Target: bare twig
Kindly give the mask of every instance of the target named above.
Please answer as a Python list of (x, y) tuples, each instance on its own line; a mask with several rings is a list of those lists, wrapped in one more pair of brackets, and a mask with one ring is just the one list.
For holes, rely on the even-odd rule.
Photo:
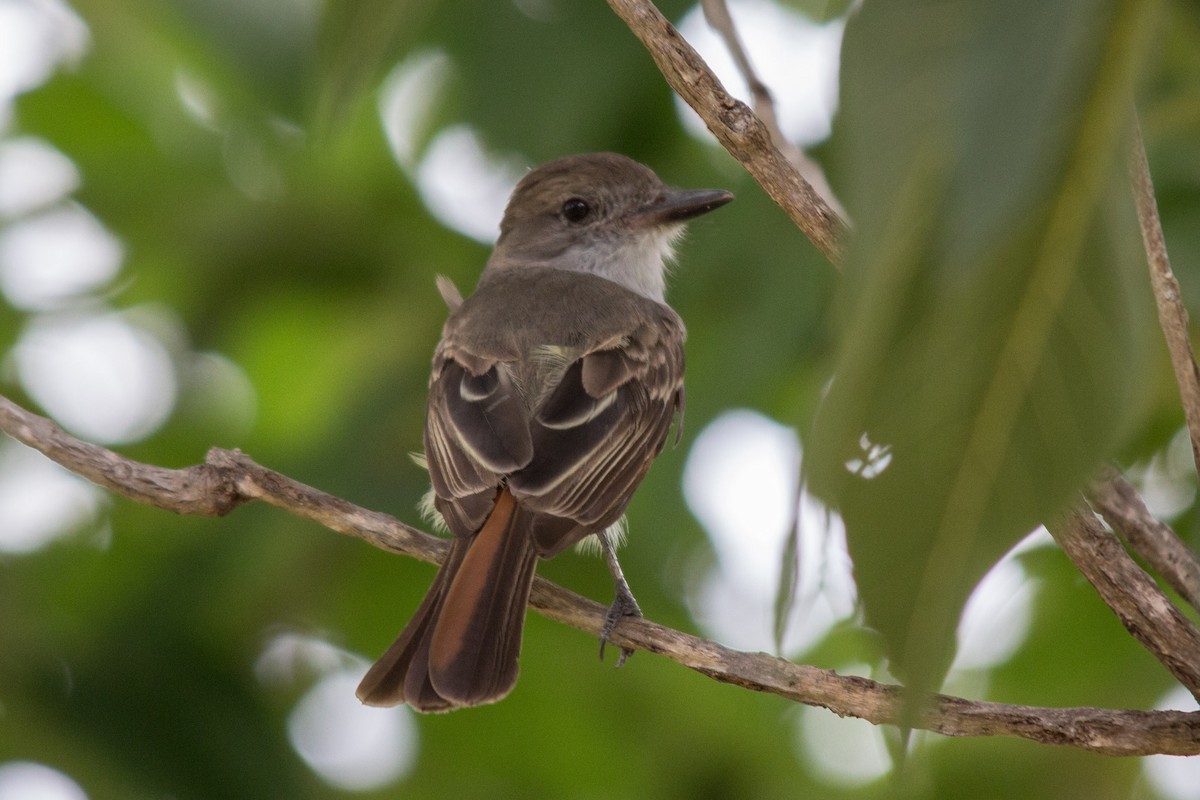
[(1128, 162), (1128, 170), (1150, 272), (1151, 284), (1157, 307), (1160, 326), (1163, 330), (1180, 394), (1186, 422), (1189, 431), (1194, 461), (1200, 472), (1200, 373), (1191, 347), (1188, 313), (1182, 299), (1180, 286), (1170, 266), (1140, 127), (1135, 113)]
[[(950, 736), (1015, 736), (1046, 744), (1059, 744), (1111, 755), (1142, 755), (1156, 753), (1183, 755), (1200, 753), (1200, 712), (1158, 711), (1151, 712), (1086, 708), (1050, 708), (976, 701), (937, 694), (914, 727)], [(742, 652), (642, 619), (624, 617), (610, 638), (612, 644), (656, 653), (721, 682), (778, 695), (801, 704), (827, 708), (840, 716), (857, 717), (876, 724), (900, 724), (904, 689), (859, 677), (839, 675), (833, 671), (795, 663), (763, 653)], [(538, 578), (530, 603), (544, 615), (598, 637), (607, 608)]]
[(609, 0), (609, 4), (645, 46), (668, 83), (700, 116), (725, 149), (739, 161), (766, 192), (789, 216), (821, 252), (835, 265), (841, 265), (846, 225), (779, 150), (772, 144), (771, 135), (762, 121), (745, 104), (729, 95), (702, 59), (649, 0)]
[[(249, 500), (260, 500), (382, 548), (435, 563), (445, 556), (446, 543), (379, 512), (366, 510), (260, 466), (238, 451), (212, 449), (205, 464), (174, 470), (142, 464), (70, 436), (53, 423), (0, 397), (0, 428), (70, 470), (136, 501), (179, 513), (220, 515)], [(1200, 712), (1114, 710), (1090, 708), (1047, 708), (975, 701), (939, 695), (915, 726), (950, 736), (1006, 735), (1113, 755), (1200, 754)], [(624, 618), (609, 639), (618, 646), (657, 653), (720, 682), (774, 694), (799, 703), (827, 708), (840, 716), (854, 716), (878, 724), (897, 722), (902, 705), (902, 688), (783, 660), (763, 653), (740, 652), (642, 619)], [(598, 636), (604, 624), (607, 608), (539, 577), (530, 604), (544, 616)]]
[(805, 154), (803, 150), (786, 138), (779, 123), (775, 102), (771, 92), (754, 68), (741, 40), (729, 10), (726, 0), (702, 0), (701, 7), (709, 26), (721, 36), (750, 91), (753, 104), (753, 110), (769, 131), (772, 143), (795, 167), (838, 216), (845, 220), (847, 215), (833, 191), (821, 166)]
[(378, 547), (436, 563), (443, 557), (446, 544), (383, 513), (369, 511), (258, 465), (238, 450), (210, 449), (205, 463), (180, 469), (168, 469), (134, 461), (105, 448), (73, 438), (52, 421), (23, 409), (0, 395), (0, 428), (18, 441), (37, 450), (75, 474), (130, 500), (180, 514), (221, 517), (247, 501), (261, 500), (336, 531), (364, 539)]
[(1092, 504), (1114, 530), (1122, 534), (1129, 546), (1144, 560), (1183, 598), (1195, 609), (1200, 610), (1200, 557), (1184, 544), (1170, 527), (1158, 520), (1150, 513), (1138, 492), (1126, 479), (1114, 470), (1109, 470), (1090, 487), (1089, 496)]
[(786, 149), (790, 144), (783, 135), (778, 123), (773, 98), (769, 89), (757, 74), (739, 36), (725, 0), (702, 0), (701, 7), (706, 20), (710, 26), (721, 35), (736, 65), (746, 81), (752, 96), (755, 112), (767, 127), (777, 148), (786, 153)]
[(1200, 701), (1200, 631), (1175, 607), (1154, 582), (1125, 551), (1117, 537), (1105, 529), (1085, 505), (1047, 527), (1069, 558), (1088, 580), (1134, 638), (1156, 657), (1196, 698)]

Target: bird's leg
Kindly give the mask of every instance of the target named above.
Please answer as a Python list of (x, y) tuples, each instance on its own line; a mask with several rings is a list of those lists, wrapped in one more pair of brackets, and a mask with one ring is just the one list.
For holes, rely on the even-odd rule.
[[(607, 613), (600, 639), (600, 657), (603, 661), (605, 646), (609, 637), (622, 616), (643, 617), (642, 612), (625, 578), (617, 558), (615, 548), (609, 538), (606, 530), (597, 534), (603, 552), (614, 581), (615, 597)], [(634, 651), (628, 648), (622, 647), (622, 653), (616, 665), (619, 669)]]

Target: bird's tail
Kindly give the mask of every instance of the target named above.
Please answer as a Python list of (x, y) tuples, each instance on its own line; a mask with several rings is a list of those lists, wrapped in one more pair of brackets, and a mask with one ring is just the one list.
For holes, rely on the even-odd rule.
[(416, 710), (426, 712), (446, 711), (498, 701), (508, 694), (518, 678), (518, 660), (527, 603), (538, 559), (526, 513), (505, 487), (499, 492), (495, 505), (478, 533), (473, 538), (455, 537), (448, 556), (421, 605), (399, 637), (367, 673), (356, 692), (360, 700), (369, 705), (394, 705), (407, 702)]

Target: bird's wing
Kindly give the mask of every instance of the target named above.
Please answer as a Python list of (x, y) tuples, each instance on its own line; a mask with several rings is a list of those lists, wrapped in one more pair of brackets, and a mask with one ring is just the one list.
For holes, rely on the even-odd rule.
[(458, 535), (471, 535), (479, 529), (491, 508), (495, 492), (504, 476), (522, 468), (533, 458), (529, 415), (512, 374), (504, 362), (479, 357), (444, 340), (435, 355), (427, 406), (425, 437), (425, 453), (437, 506), (451, 531)]
[(555, 518), (573, 520), (575, 527), (544, 525), (534, 527), (536, 543), (542, 556), (550, 556), (589, 534), (603, 529), (620, 519), (638, 483), (663, 447), (676, 410), (682, 407), (684, 328), (672, 311), (667, 313), (642, 322), (618, 339), (600, 343), (567, 366), (556, 384), (536, 407), (531, 422), (532, 459), (525, 467), (509, 476), (509, 489), (527, 508)]
[[(682, 407), (684, 325), (672, 310), (598, 277), (529, 268), (507, 279), (507, 286), (482, 286), (452, 313), (435, 354), (427, 412), (425, 452), (438, 508), (456, 535), (473, 535), (487, 516), (499, 487), (504, 483), (530, 513), (539, 555), (549, 556), (618, 520), (654, 457), (661, 451), (676, 410)], [(550, 308), (512, 308), (533, 294), (517, 283), (538, 280), (543, 296), (570, 298)], [(544, 292), (547, 283), (562, 281), (562, 292)], [(488, 296), (503, 287), (503, 296)]]

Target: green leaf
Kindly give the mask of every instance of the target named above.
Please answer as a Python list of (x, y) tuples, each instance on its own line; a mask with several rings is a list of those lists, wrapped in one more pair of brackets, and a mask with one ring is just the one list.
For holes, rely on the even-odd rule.
[(843, 515), (866, 619), (884, 635), (895, 671), (919, 697), (939, 685), (953, 654), (956, 621), (970, 592), (991, 565), (1030, 530), (1071, 503), (1078, 489), (1136, 421), (1142, 401), (1141, 376), (1152, 334), (1144, 268), (1121, 159), (1138, 62), (1154, 23), (1153, 6), (1131, 0), (933, 3), (909, 1), (865, 5), (848, 28), (843, 56), (842, 101), (838, 147), (843, 196), (856, 226), (840, 304), (841, 341), (832, 385), (818, 414), (810, 447), (812, 486)]
[(337, 131), (364, 96), (376, 88), (381, 75), (403, 52), (401, 45), (410, 44), (423, 29), (434, 4), (415, 0), (356, 0), (326, 5), (319, 36), (322, 66), (315, 113), (315, 126), (320, 134)]

